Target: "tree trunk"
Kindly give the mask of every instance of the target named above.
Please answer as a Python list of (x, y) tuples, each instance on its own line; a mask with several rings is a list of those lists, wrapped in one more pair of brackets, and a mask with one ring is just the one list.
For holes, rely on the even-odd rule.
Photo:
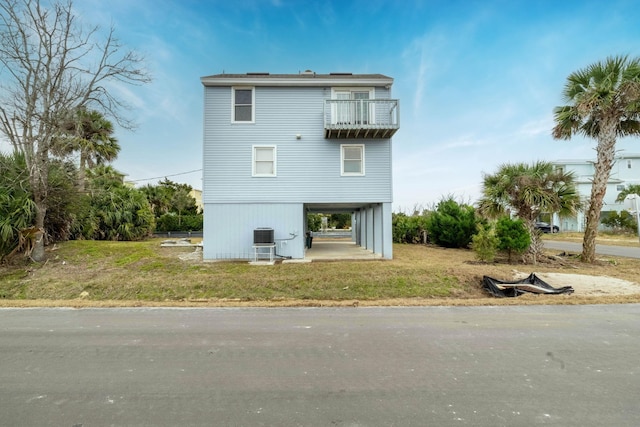
[(80, 153), (80, 163), (78, 171), (78, 181), (77, 185), (79, 193), (84, 193), (85, 189), (86, 172), (87, 162), (87, 155), (85, 149), (81, 148)]
[(36, 233), (31, 249), (31, 259), (37, 262), (45, 261), (45, 220), (48, 207), (48, 191), (49, 153), (46, 141), (40, 141), (36, 151), (32, 156), (25, 156), (27, 167), (31, 170), (30, 177), (30, 183), (34, 202), (36, 207), (35, 220)]
[(615, 153), (616, 131), (615, 123), (603, 123), (598, 140), (597, 148), (596, 146), (597, 155), (589, 205), (586, 217), (586, 223), (583, 241), (582, 262), (595, 263), (595, 248), (600, 220), (600, 215), (611, 169), (614, 161)]
[(35, 225), (37, 229), (34, 240), (31, 254), (31, 258), (36, 262), (40, 262), (45, 260), (45, 246), (44, 225), (44, 221), (46, 214), (46, 206), (41, 199), (40, 201), (36, 201), (36, 216)]
[(531, 243), (527, 252), (527, 256), (528, 260), (532, 262), (532, 264), (536, 265), (539, 256), (542, 252), (543, 247), (543, 243), (540, 237), (538, 232), (535, 228), (535, 220), (526, 220), (525, 225), (529, 232), (531, 239)]
[(34, 226), (36, 227), (35, 239), (33, 242), (31, 257), (34, 261), (39, 262), (44, 261), (45, 257), (45, 238), (44, 234), (45, 228), (45, 220), (47, 209), (47, 191), (48, 171), (45, 166), (45, 170), (41, 171), (41, 174), (31, 181), (33, 196), (36, 208), (35, 222)]

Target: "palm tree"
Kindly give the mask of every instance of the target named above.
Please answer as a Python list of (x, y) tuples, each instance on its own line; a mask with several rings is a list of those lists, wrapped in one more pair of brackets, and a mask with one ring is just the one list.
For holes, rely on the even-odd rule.
[(25, 158), (23, 154), (16, 151), (6, 155), (0, 152), (0, 196), (0, 261), (19, 245), (21, 232), (31, 226), (35, 215), (35, 204), (32, 200), (29, 185)]
[(555, 126), (552, 133), (554, 138), (567, 140), (577, 134), (596, 139), (597, 158), (586, 220), (582, 257), (582, 261), (593, 263), (595, 259), (595, 241), (608, 180), (614, 160), (616, 140), (620, 137), (640, 134), (640, 58), (631, 59), (626, 56), (608, 57), (604, 62), (598, 62), (569, 75), (563, 93), (567, 105), (554, 108)]
[(116, 159), (120, 149), (117, 139), (113, 135), (114, 130), (112, 123), (108, 120), (98, 111), (90, 111), (82, 108), (75, 110), (71, 118), (62, 125), (64, 136), (54, 145), (54, 151), (59, 155), (67, 156), (79, 152), (79, 163), (78, 186), (80, 191), (84, 191), (86, 178), (86, 170), (98, 165), (103, 165)]
[(171, 206), (171, 195), (167, 187), (156, 185), (147, 184), (140, 189), (149, 202), (156, 217), (158, 218), (169, 211)]
[(554, 168), (550, 162), (539, 161), (531, 165), (523, 163), (513, 164), (503, 164), (495, 174), (484, 176), (483, 195), (479, 202), (479, 212), (486, 217), (493, 218), (504, 216), (509, 210), (513, 210), (518, 217), (523, 221), (531, 236), (531, 245), (529, 249), (529, 254), (535, 263), (542, 249), (542, 242), (538, 233), (535, 229), (535, 222), (539, 215), (544, 212), (558, 213), (562, 216), (573, 214), (580, 208), (580, 200), (579, 195), (575, 187), (573, 174)]
[(90, 185), (90, 193), (104, 191), (108, 191), (114, 188), (118, 188), (124, 186), (124, 176), (126, 176), (109, 165), (100, 165), (88, 170), (87, 171), (87, 179)]

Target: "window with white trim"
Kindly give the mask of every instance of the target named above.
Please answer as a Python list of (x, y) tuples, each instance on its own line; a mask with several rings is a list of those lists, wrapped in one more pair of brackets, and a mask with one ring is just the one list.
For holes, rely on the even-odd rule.
[(252, 166), (252, 176), (257, 177), (276, 177), (276, 146), (257, 146), (253, 146)]
[(341, 144), (341, 176), (361, 176), (365, 174), (364, 153), (364, 144)]
[(232, 123), (254, 123), (255, 92), (253, 87), (232, 87)]

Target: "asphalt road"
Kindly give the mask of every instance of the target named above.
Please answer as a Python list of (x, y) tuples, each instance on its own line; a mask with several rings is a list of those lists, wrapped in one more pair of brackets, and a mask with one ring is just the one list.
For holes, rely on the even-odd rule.
[(640, 305), (588, 306), (254, 309), (0, 309), (0, 425), (5, 426), (339, 426), (521, 426), (544, 425), (569, 426), (636, 426), (640, 417)]
[[(602, 255), (618, 256), (623, 257), (636, 258), (640, 258), (640, 245), (631, 247), (623, 246), (615, 246), (596, 244), (596, 253)], [(554, 241), (544, 240), (544, 248), (569, 252), (578, 254), (582, 252), (582, 243), (559, 241)]]

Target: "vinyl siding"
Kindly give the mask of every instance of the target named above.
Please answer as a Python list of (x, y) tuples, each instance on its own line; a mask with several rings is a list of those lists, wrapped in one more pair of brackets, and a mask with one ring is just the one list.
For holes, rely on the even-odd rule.
[[(231, 124), (231, 87), (205, 87), (204, 165), (203, 186), (205, 203), (217, 203), (276, 202), (283, 203), (392, 202), (391, 157), (391, 140), (333, 140), (324, 138), (323, 125), (323, 101), (331, 96), (331, 88), (295, 87), (255, 87), (255, 124)], [(340, 144), (365, 144), (365, 176), (341, 177)], [(252, 145), (275, 145), (277, 149), (277, 177), (252, 177)], [(388, 97), (389, 91), (384, 88), (376, 88), (376, 98)], [(301, 139), (296, 139), (297, 134), (301, 134)]]
[(302, 204), (206, 204), (204, 212), (204, 234), (203, 239), (206, 243), (203, 247), (203, 259), (251, 259), (253, 255), (253, 231), (257, 228), (273, 228), (275, 239), (291, 239), (291, 233), (297, 234), (295, 238), (280, 242), (276, 248), (279, 255), (300, 258), (304, 258), (304, 213)]

